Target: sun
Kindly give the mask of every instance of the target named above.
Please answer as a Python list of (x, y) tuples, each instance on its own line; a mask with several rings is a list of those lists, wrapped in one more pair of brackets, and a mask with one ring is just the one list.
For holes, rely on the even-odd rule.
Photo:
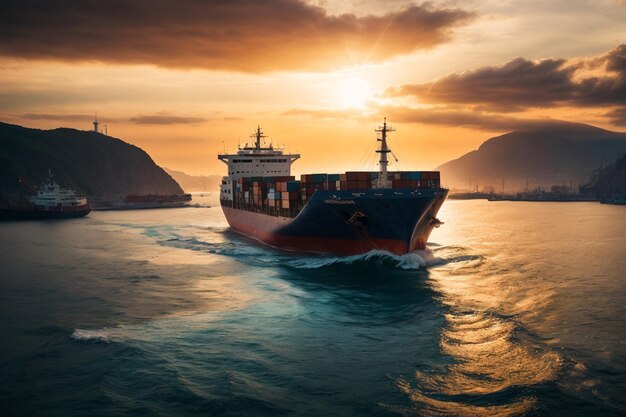
[(365, 79), (358, 77), (350, 77), (340, 81), (338, 88), (338, 100), (340, 105), (347, 108), (358, 107), (364, 107), (371, 96), (371, 90), (369, 84)]

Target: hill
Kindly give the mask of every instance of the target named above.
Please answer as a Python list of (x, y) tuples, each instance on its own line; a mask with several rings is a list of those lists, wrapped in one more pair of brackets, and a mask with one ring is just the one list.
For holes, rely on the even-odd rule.
[(62, 186), (73, 188), (91, 197), (106, 198), (134, 194), (183, 194), (181, 187), (141, 149), (124, 141), (95, 132), (63, 128), (48, 130), (31, 129), (0, 122), (0, 199), (7, 201), (18, 198), (21, 191), (17, 178), (22, 176), (29, 184), (37, 186), (48, 177), (48, 169), (52, 170), (55, 178)]
[(184, 191), (188, 193), (193, 192), (215, 192), (219, 190), (221, 179), (220, 175), (199, 176), (195, 176), (187, 174), (185, 172), (173, 170), (164, 167), (163, 169), (182, 187)]
[(581, 187), (581, 192), (593, 195), (602, 200), (621, 199), (626, 198), (626, 154), (614, 162), (614, 163), (606, 167), (602, 167), (595, 171), (589, 183)]
[(539, 186), (546, 187), (558, 184), (577, 185), (587, 183), (594, 170), (602, 164), (609, 164), (626, 152), (626, 133), (613, 132), (584, 124), (561, 122), (548, 122), (524, 130), (516, 131), (486, 140), (478, 149), (437, 167), (442, 173), (442, 182), (452, 188), (467, 189), (471, 181), (473, 186), (485, 187), (492, 186), (499, 192), (503, 181), (508, 192), (522, 190), (528, 185), (532, 188)]

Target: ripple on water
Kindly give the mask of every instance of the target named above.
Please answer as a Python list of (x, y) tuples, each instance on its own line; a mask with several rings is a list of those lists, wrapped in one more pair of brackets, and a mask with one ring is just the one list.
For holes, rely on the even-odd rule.
[(416, 371), (413, 383), (404, 379), (398, 380), (398, 387), (410, 397), (413, 402), (427, 414), (442, 415), (450, 413), (484, 416), (499, 415), (519, 415), (532, 409), (537, 402), (523, 389), (554, 380), (562, 365), (561, 357), (555, 352), (525, 343), (518, 343), (516, 336), (516, 325), (511, 320), (483, 312), (454, 312), (445, 315), (446, 325), (441, 334), (440, 343), (441, 351), (453, 362), (431, 372)]

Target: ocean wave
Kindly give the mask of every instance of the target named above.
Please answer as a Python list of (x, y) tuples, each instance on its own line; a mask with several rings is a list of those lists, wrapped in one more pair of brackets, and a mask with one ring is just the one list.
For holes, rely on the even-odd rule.
[(441, 245), (436, 243), (429, 243), (429, 249), (416, 251), (401, 256), (382, 250), (372, 250), (363, 254), (344, 256), (315, 254), (287, 251), (266, 245), (249, 237), (232, 231), (228, 228), (211, 226), (203, 227), (188, 227), (178, 228), (169, 226), (123, 225), (132, 228), (143, 229), (143, 234), (156, 239), (158, 245), (231, 257), (250, 265), (265, 267), (285, 267), (303, 270), (310, 270), (337, 267), (360, 266), (366, 267), (370, 265), (380, 267), (404, 270), (416, 270), (456, 263), (467, 263), (473, 261), (482, 261), (482, 257), (469, 253), (467, 248)]
[(287, 266), (299, 269), (316, 269), (335, 266), (359, 265), (368, 264), (408, 270), (417, 270), (437, 261), (431, 251), (424, 251), (414, 252), (403, 255), (396, 255), (386, 251), (378, 250), (373, 250), (363, 254), (347, 256), (335, 256), (301, 257), (287, 261)]
[(290, 268), (308, 270), (346, 266), (365, 266), (370, 265), (403, 270), (415, 270), (455, 263), (462, 263), (472, 261), (480, 261), (484, 258), (478, 255), (470, 254), (466, 248), (453, 248), (437, 245), (430, 249), (416, 251), (406, 254), (398, 255), (382, 250), (374, 250), (361, 254), (347, 256), (311, 254), (281, 250), (249, 239), (244, 236), (231, 235), (226, 231), (221, 231), (221, 240), (203, 239), (193, 236), (186, 237), (180, 236), (171, 236), (157, 241), (161, 245), (231, 257), (245, 263), (257, 266), (284, 266)]
[(74, 339), (79, 341), (98, 342), (109, 343), (116, 340), (116, 337), (111, 333), (109, 328), (102, 328), (104, 329), (91, 330), (79, 329), (75, 329), (71, 336)]

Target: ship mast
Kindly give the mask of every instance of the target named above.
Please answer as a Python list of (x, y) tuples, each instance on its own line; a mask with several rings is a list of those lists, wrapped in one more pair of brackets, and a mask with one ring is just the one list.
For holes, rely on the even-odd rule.
[(385, 117), (383, 126), (375, 130), (378, 133), (380, 133), (380, 137), (377, 137), (377, 141), (381, 142), (381, 148), (375, 152), (380, 153), (379, 167), (378, 186), (377, 188), (390, 188), (388, 177), (388, 158), (387, 154), (391, 152), (391, 149), (388, 148), (387, 141), (387, 133), (390, 132), (395, 131), (395, 129), (388, 127), (386, 121)]
[(255, 135), (251, 136), (255, 138), (255, 148), (256, 150), (260, 150), (261, 148), (261, 138), (265, 138), (267, 136), (263, 135), (263, 134), (260, 128), (260, 126), (258, 126), (256, 132), (255, 130)]

